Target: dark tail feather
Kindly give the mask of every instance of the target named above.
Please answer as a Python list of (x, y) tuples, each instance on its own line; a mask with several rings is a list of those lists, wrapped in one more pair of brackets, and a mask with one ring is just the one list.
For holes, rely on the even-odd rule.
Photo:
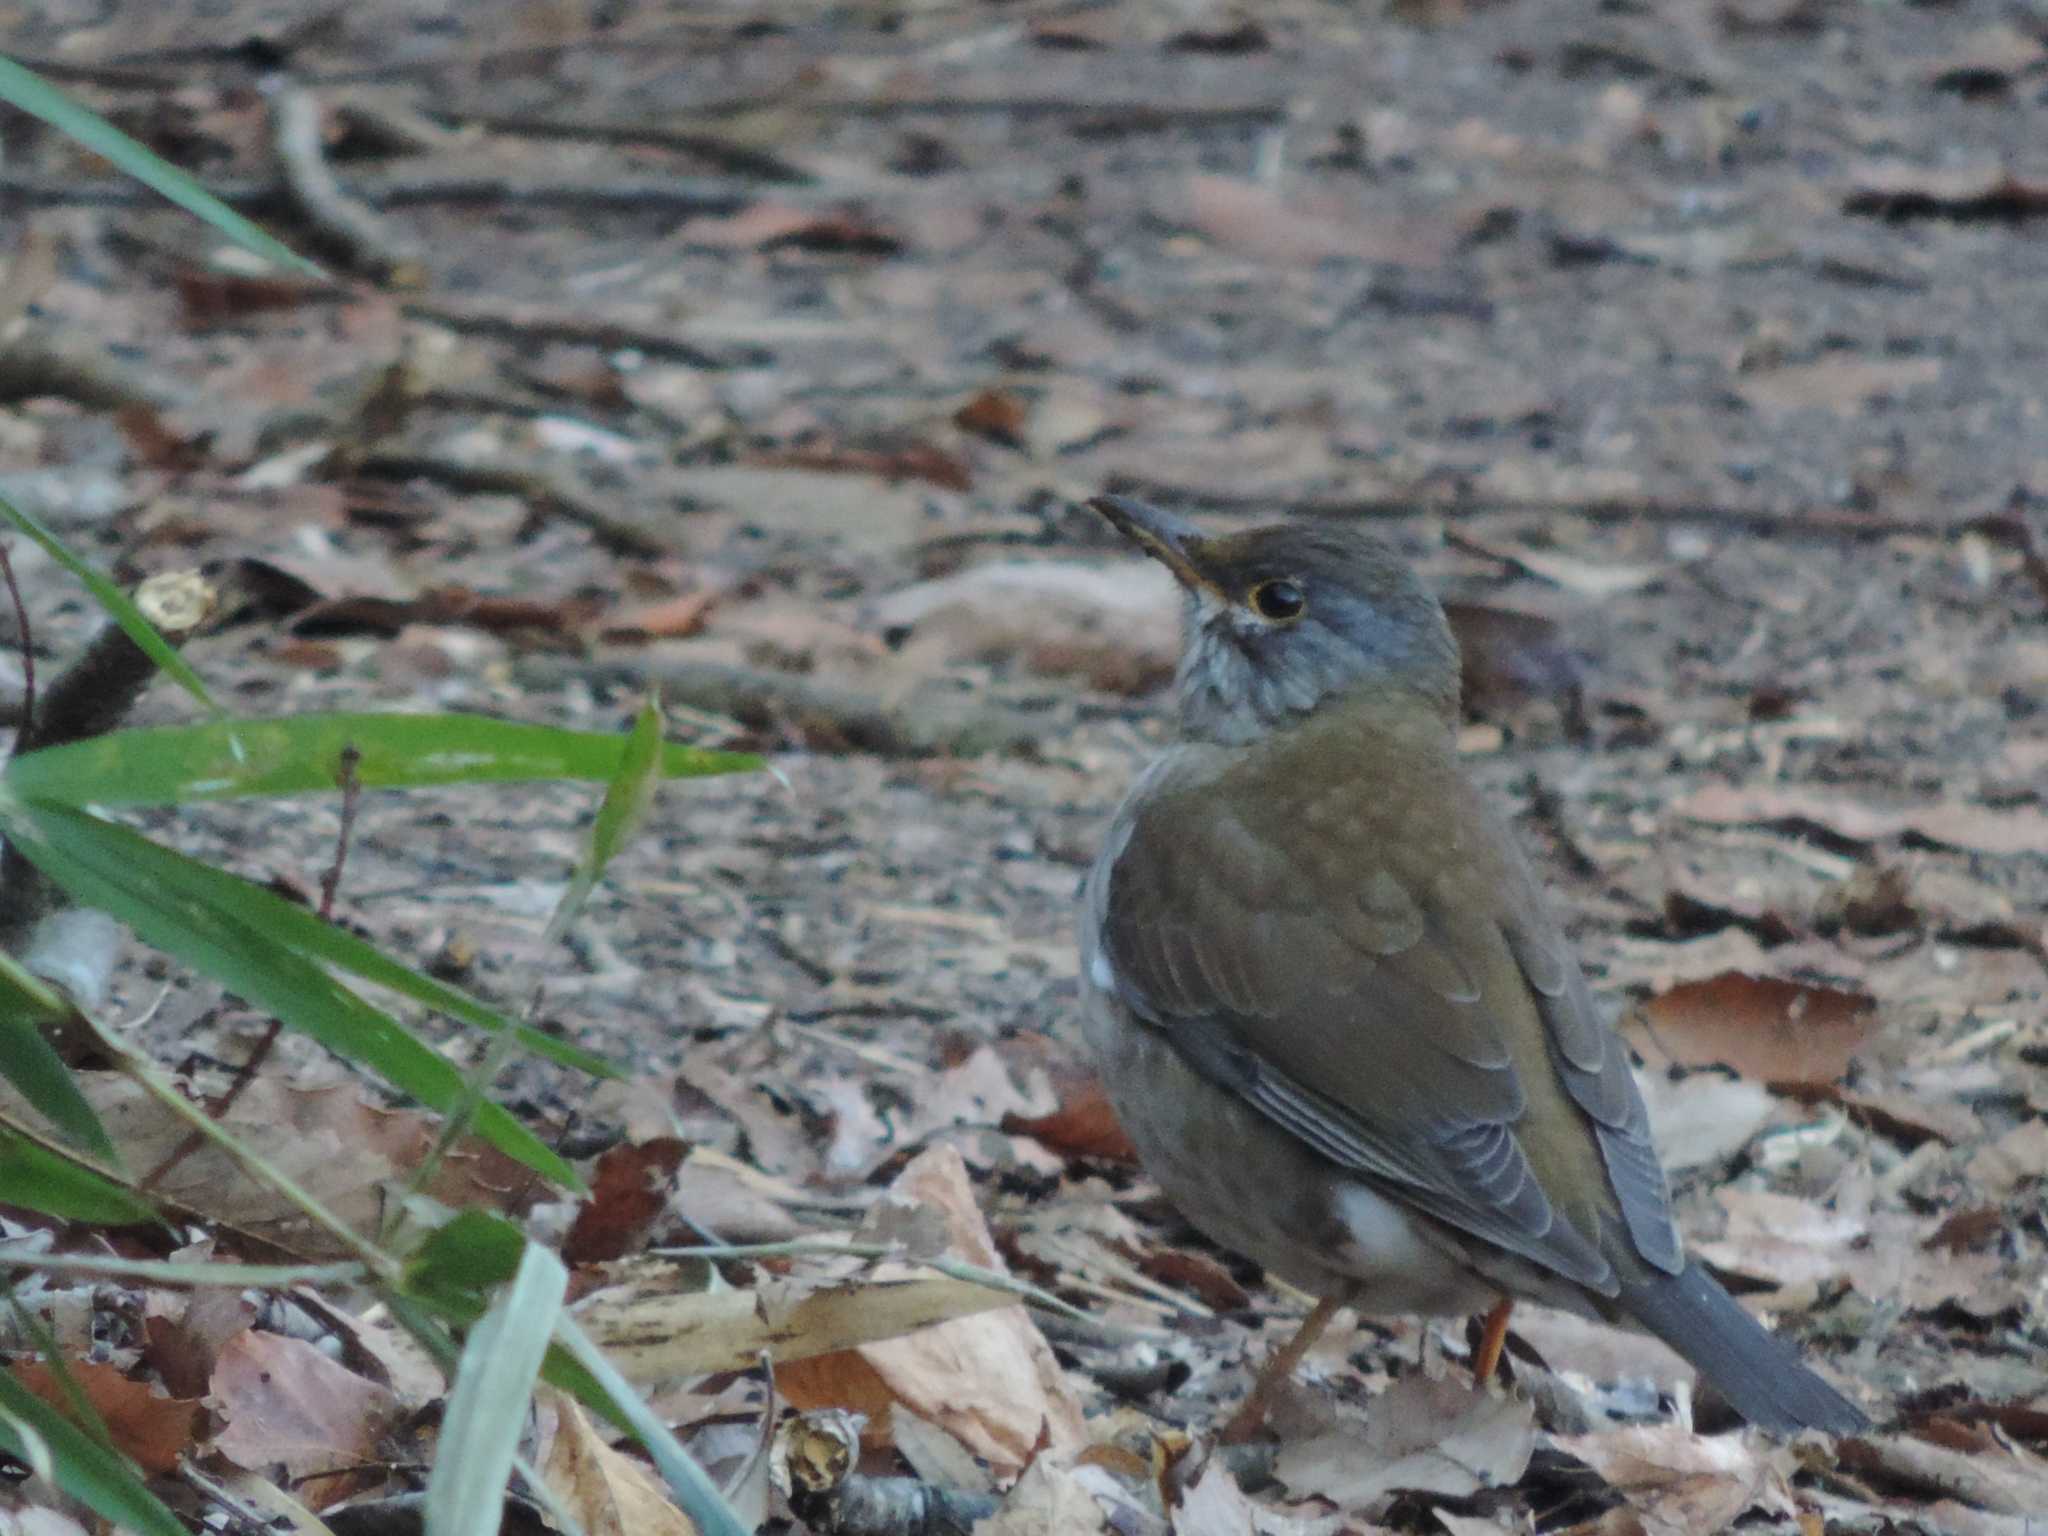
[(1624, 1281), (1619, 1300), (1622, 1309), (1694, 1365), (1748, 1422), (1781, 1435), (1812, 1427), (1841, 1435), (1870, 1427), (1865, 1415), (1801, 1362), (1796, 1350), (1767, 1331), (1694, 1261), (1678, 1275)]

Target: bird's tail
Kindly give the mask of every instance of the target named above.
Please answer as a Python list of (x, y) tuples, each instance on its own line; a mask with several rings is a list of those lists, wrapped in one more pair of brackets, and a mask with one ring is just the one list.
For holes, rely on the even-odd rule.
[(1786, 1435), (1809, 1427), (1843, 1435), (1869, 1428), (1867, 1416), (1803, 1364), (1793, 1348), (1767, 1331), (1694, 1261), (1677, 1274), (1625, 1280), (1618, 1301), (1622, 1310), (1694, 1365), (1747, 1421), (1761, 1428)]

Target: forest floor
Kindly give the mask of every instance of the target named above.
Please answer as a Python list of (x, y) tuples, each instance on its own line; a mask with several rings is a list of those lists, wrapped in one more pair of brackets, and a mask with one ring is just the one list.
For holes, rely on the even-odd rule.
[[(293, 5), (40, 3), (19, 10), (0, 51), (39, 68), (349, 278), (327, 289), (266, 275), (51, 132), (0, 119), (0, 488), (125, 576), (201, 565), (248, 597), (242, 619), (189, 654), (236, 710), (457, 709), (611, 730), (658, 684), (679, 738), (769, 752), (777, 772), (672, 785), (562, 951), (540, 937), (594, 803), (570, 787), (367, 798), (352, 827), (337, 913), (351, 928), (510, 1007), (539, 991), (549, 1023), (633, 1069), (599, 1090), (527, 1065), (505, 1080), (518, 1109), (572, 1149), (679, 1136), (689, 1152), (657, 1241), (775, 1239), (852, 1228), (894, 1182), (976, 1194), (952, 1231), (1097, 1319), (963, 1342), (957, 1355), (778, 1372), (779, 1402), (870, 1410), (867, 1469), (1001, 1488), (1030, 1463), (996, 1530), (1359, 1531), (2037, 1531), (2048, 1494), (2048, 721), (2048, 33), (2006, 5), (1763, 0), (1691, 5), (1056, 3)], [(1074, 898), (1111, 808), (1164, 732), (1177, 600), (1077, 502), (1106, 489), (1144, 495), (1221, 530), (1285, 515), (1371, 521), (1451, 599), (1468, 663), (1467, 765), (1517, 820), (1599, 993), (1632, 1024), (1690, 1242), (1882, 1424), (1834, 1451), (1691, 1431), (1681, 1364), (1645, 1341), (1524, 1310), (1513, 1398), (1466, 1392), (1460, 1324), (1343, 1323), (1284, 1407), (1279, 1455), (1155, 1469), (1216, 1423), (1305, 1304), (1180, 1225), (1093, 1119), (1075, 1010)], [(341, 810), (332, 802), (152, 814), (153, 834), (304, 895), (334, 860)], [(112, 1007), (201, 1088), (218, 1089), (265, 1022), (138, 951)], [(668, 1400), (714, 1466), (738, 1466), (767, 1399), (753, 1375)], [(94, 623), (87, 599), (18, 542), (12, 550), (42, 667), (59, 668)], [(279, 130), (308, 98), (354, 226), (321, 220)], [(338, 1070), (287, 1040), (279, 1094), (332, 1093)], [(329, 1502), (403, 1477), (321, 1484)], [(140, 718), (185, 717), (162, 689)], [(375, 1181), (329, 1153), (337, 1185)]]

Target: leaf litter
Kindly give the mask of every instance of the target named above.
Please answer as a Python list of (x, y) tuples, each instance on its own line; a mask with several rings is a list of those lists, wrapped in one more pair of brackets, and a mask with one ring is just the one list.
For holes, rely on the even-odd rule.
[[(464, 1151), (434, 1197), (509, 1212), (570, 1247), (582, 1309), (655, 1330), (654, 1391), (705, 1458), (737, 1469), (766, 1416), (871, 1409), (861, 1469), (1007, 1498), (989, 1529), (1142, 1531), (1906, 1529), (2013, 1532), (2040, 1507), (2043, 1133), (2048, 1117), (2039, 593), (2024, 549), (2048, 489), (2017, 305), (2038, 281), (2039, 163), (2020, 108), (2041, 48), (1999, 16), (1749, 5), (1708, 16), (1428, 5), (1368, 22), (1281, 0), (1250, 23), (1221, 6), (1163, 18), (1133, 5), (985, 30), (979, 5), (906, 12), (886, 42), (837, 17), (798, 34), (733, 19), (692, 24), (691, 44), (768, 94), (722, 106), (641, 54), (605, 81), (617, 112), (770, 143), (818, 182), (721, 185), (722, 212), (647, 210), (706, 169), (694, 150), (548, 138), (543, 101), (615, 55), (550, 33), (486, 92), (438, 55), (393, 90), (489, 138), (506, 193), (480, 203), (398, 186), (448, 151), (354, 146), (345, 170), (421, 243), (435, 291), (344, 302), (223, 273), (170, 218), (119, 205), (27, 206), (23, 225), (78, 254), (40, 279), (27, 325), (105, 338), (102, 396), (51, 374), (0, 422), (0, 474), (33, 474), (65, 526), (143, 567), (264, 560), (347, 633), (224, 635), (204, 664), (259, 701), (464, 703), (585, 723), (617, 719), (658, 675), (695, 738), (769, 748), (793, 790), (725, 781), (674, 794), (561, 959), (538, 940), (584, 807), (546, 790), (367, 807), (342, 900), (348, 921), (506, 998), (549, 976), (549, 1011), (635, 1068), (594, 1092), (521, 1069), (519, 1105), (605, 1176), (579, 1211)], [(1650, 1340), (1528, 1308), (1516, 1314), (1520, 1397), (1463, 1388), (1457, 1326), (1344, 1322), (1303, 1375), (1284, 1455), (1317, 1445), (1319, 1494), (1200, 1448), (1300, 1305), (1160, 1205), (1085, 1074), (1072, 1023), (1071, 900), (1117, 793), (1158, 739), (1175, 601), (1069, 506), (1105, 486), (1139, 490), (1231, 530), (1286, 507), (1378, 521), (1449, 596), (1468, 663), (1467, 766), (1521, 821), (1603, 995), (1630, 1018), (1687, 1234), (1733, 1285), (1888, 1419), (1835, 1452), (1688, 1427), (1688, 1372)], [(378, 1313), (48, 1275), (32, 1294), (70, 1351), (172, 1427), (160, 1439), (266, 1474), (310, 1455), (302, 1408), (252, 1392), (248, 1360), (280, 1361), (283, 1386), (328, 1383), (357, 1465), (294, 1487), (310, 1503), (398, 1486), (444, 1384)], [(229, 1116), (360, 1226), (414, 1166), (433, 1127), (291, 1057)], [(168, 1180), (185, 1232), (97, 1236), (9, 1218), (9, 1243), (211, 1259), (322, 1255), (279, 1211), (194, 1154)], [(671, 1529), (675, 1511), (601, 1427), (544, 1403), (531, 1448), (587, 1529)], [(200, 62), (123, 109), (237, 177), (270, 174), (260, 125), (230, 64)], [(187, 847), (303, 889), (332, 856), (332, 812), (317, 805), (181, 823)], [(242, 1020), (132, 963), (120, 1002), (209, 1097), (244, 1047)], [(410, 9), (381, 0), (339, 33), (294, 42), (310, 68), (378, 69)], [(57, 8), (28, 7), (22, 50), (89, 61), (108, 40)], [(717, 1260), (650, 1257), (651, 1249), (810, 1239), (891, 1253)], [(99, 1087), (134, 1167), (154, 1167), (179, 1139)], [(999, 750), (951, 756), (928, 715), (1000, 710)], [(923, 1266), (956, 1258), (1050, 1291), (1088, 1323)], [(122, 50), (193, 46), (176, 7), (135, 18)], [(86, 620), (29, 583), (38, 641), (67, 647)], [(11, 168), (66, 172), (65, 153), (32, 132)], [(1791, 71), (1830, 86), (1797, 114), (1773, 104)], [(1952, 154), (1957, 109), (1982, 142)]]

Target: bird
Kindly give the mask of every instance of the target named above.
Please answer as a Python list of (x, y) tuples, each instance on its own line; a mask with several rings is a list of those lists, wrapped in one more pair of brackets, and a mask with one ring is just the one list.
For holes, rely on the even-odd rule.
[(1474, 1375), (1491, 1377), (1515, 1297), (1648, 1331), (1686, 1358), (1750, 1424), (1775, 1433), (1860, 1431), (1869, 1420), (1686, 1254), (1626, 1046), (1602, 1013), (1523, 852), (1459, 763), (1460, 653), (1440, 602), (1394, 546), (1359, 528), (1315, 518), (1218, 535), (1138, 499), (1106, 494), (1086, 504), (1179, 581), (1184, 612), (1175, 737), (1132, 782), (1082, 888), (1079, 943), (1083, 1025), (1109, 1099), (1151, 1177), (1198, 1230), (1318, 1299), (1294, 1337), (1273, 1355), (1224, 1438), (1256, 1435), (1272, 1392), (1344, 1305), (1370, 1316), (1489, 1314)]

